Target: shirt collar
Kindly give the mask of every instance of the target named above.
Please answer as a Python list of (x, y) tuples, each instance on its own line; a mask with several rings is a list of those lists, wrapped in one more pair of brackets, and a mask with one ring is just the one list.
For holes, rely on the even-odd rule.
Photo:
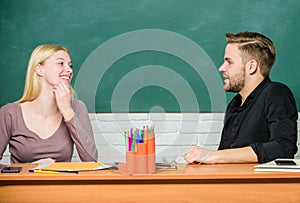
[[(253, 91), (249, 94), (246, 100), (243, 105), (244, 106), (246, 106), (252, 99), (253, 98), (265, 87), (267, 83), (271, 82), (271, 79), (268, 77), (266, 77)], [(235, 99), (238, 105), (239, 104), (240, 106), (241, 102), (241, 95), (239, 94), (237, 95), (236, 95)]]
[(259, 92), (265, 87), (267, 83), (271, 82), (270, 78), (268, 77), (266, 77), (256, 88), (252, 91), (248, 97), (250, 96), (251, 97), (255, 97), (255, 95)]

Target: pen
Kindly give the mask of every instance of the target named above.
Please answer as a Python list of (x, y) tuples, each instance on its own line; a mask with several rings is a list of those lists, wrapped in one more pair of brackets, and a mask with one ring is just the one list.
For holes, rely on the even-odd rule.
[(36, 173), (50, 174), (54, 174), (67, 173), (73, 173), (78, 174), (78, 171), (66, 171), (68, 170), (64, 171), (52, 171), (48, 170), (36, 169), (32, 169), (28, 170), (29, 172)]
[(60, 172), (56, 171), (48, 171), (36, 169), (31, 169), (27, 171), (34, 173), (51, 174), (60, 174)]

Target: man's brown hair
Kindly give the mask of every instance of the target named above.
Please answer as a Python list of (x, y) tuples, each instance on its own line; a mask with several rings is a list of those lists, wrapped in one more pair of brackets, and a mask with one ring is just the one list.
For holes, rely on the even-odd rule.
[(275, 61), (276, 57), (275, 47), (274, 47), (273, 43), (270, 39), (263, 35), (255, 32), (240, 32), (236, 34), (228, 33), (226, 33), (226, 39), (228, 44), (231, 43), (235, 43), (239, 44), (239, 50), (241, 51), (242, 55), (242, 59), (244, 64), (253, 59), (257, 61), (259, 65), (260, 69), (260, 73), (265, 77), (269, 76), (270, 72), (271, 69)]

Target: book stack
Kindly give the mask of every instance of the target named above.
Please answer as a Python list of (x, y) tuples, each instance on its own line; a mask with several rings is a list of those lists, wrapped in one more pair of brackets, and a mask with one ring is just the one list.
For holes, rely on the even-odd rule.
[(273, 172), (271, 171), (278, 172), (300, 172), (300, 159), (274, 159), (276, 160), (267, 163), (261, 164), (254, 166), (254, 171), (259, 172)]

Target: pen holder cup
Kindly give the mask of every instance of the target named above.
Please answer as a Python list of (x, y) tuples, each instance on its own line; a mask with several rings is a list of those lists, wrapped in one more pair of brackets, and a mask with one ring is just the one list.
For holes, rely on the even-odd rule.
[(126, 163), (119, 163), (119, 172), (123, 173), (134, 174), (142, 174), (155, 173), (156, 171), (155, 137), (154, 128), (147, 126), (142, 129), (132, 128), (124, 133), (125, 144), (126, 148)]
[(153, 137), (144, 142), (145, 143), (137, 143), (136, 146), (136, 151), (127, 151), (126, 154), (126, 163), (119, 163), (119, 172), (123, 173), (132, 174), (145, 174), (154, 173), (156, 172), (155, 143), (155, 138)]
[(154, 137), (150, 137), (150, 138), (147, 143), (147, 157), (148, 169), (148, 173), (155, 173), (156, 171), (156, 162), (155, 145), (155, 139)]
[(147, 143), (138, 143), (137, 146), (136, 160), (136, 164), (135, 173), (140, 174), (147, 174), (148, 172), (148, 160), (147, 147)]
[(135, 173), (136, 167), (136, 152), (126, 152), (126, 173), (133, 174)]

